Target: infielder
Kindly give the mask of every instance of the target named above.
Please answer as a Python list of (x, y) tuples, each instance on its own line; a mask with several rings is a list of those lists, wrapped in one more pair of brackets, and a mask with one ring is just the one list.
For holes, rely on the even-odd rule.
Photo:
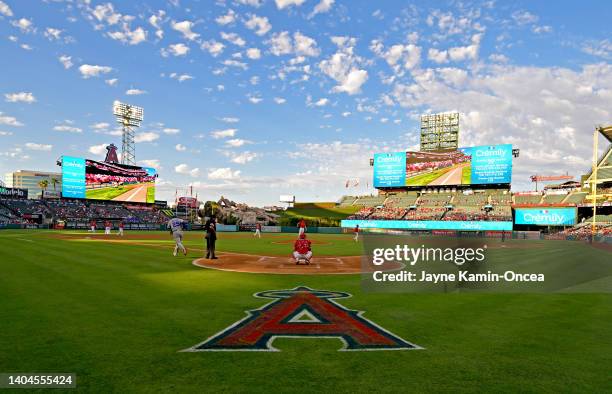
[(95, 220), (91, 220), (90, 223), (90, 232), (95, 233), (96, 229), (96, 222)]
[(124, 234), (124, 224), (122, 220), (120, 223), (119, 221), (118, 228), (118, 234), (119, 236), (123, 236)]
[(353, 238), (355, 242), (358, 242), (359, 238), (359, 225), (356, 225), (353, 232), (354, 232), (354, 238)]
[(255, 237), (261, 238), (261, 224), (259, 223), (256, 224), (256, 229), (254, 234), (254, 238)]
[(180, 248), (184, 255), (187, 255), (187, 249), (184, 247), (182, 242), (183, 238), (183, 226), (184, 222), (182, 219), (174, 217), (168, 221), (167, 226), (171, 233), (175, 242), (175, 247), (173, 252), (173, 256), (177, 256), (177, 253)]
[(111, 234), (112, 222), (108, 221), (105, 221), (105, 235), (109, 235)]

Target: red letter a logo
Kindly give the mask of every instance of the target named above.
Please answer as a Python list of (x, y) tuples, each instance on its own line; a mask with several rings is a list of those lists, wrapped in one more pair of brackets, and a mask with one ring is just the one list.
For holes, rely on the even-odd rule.
[(350, 310), (333, 301), (333, 299), (351, 297), (349, 293), (315, 290), (305, 287), (300, 287), (289, 290), (267, 291), (258, 293), (254, 296), (265, 298), (271, 298), (275, 300), (259, 309), (248, 312), (248, 316), (202, 343), (185, 351), (275, 351), (271, 344), (276, 337), (331, 337), (341, 339), (345, 345), (342, 350), (383, 350), (420, 349), (420, 347), (408, 342), (384, 329), (361, 316), (361, 312)]

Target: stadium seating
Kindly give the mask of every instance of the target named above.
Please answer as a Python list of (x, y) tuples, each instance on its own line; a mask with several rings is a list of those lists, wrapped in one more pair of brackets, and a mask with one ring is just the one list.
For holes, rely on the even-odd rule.
[(514, 195), (514, 203), (517, 204), (540, 204), (540, 203), (542, 199), (542, 195), (525, 195), (517, 194), (519, 195)]
[(588, 194), (589, 193), (583, 192), (573, 192), (568, 195), (562, 202), (564, 203), (573, 204), (579, 204), (584, 202), (585, 198)]
[(356, 205), (360, 205), (372, 207), (382, 205), (384, 202), (386, 198), (385, 196), (361, 196), (363, 197), (358, 197), (354, 204)]
[(545, 194), (543, 198), (542, 203), (545, 204), (555, 204), (560, 203), (566, 198), (566, 194)]
[(343, 196), (340, 201), (339, 204), (341, 206), (351, 206), (356, 201), (357, 197), (353, 196)]

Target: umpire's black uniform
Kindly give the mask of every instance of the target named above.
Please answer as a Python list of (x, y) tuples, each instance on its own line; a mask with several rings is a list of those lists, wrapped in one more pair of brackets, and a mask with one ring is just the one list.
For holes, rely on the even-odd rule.
[(206, 258), (213, 259), (218, 259), (215, 255), (215, 246), (217, 237), (216, 234), (216, 222), (214, 218), (213, 218), (207, 222), (205, 226), (206, 228), (206, 241), (207, 249)]

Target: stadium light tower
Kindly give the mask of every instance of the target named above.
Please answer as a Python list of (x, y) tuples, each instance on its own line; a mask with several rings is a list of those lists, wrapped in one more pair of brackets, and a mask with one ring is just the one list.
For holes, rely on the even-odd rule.
[(119, 101), (114, 101), (113, 106), (113, 114), (115, 115), (117, 122), (122, 125), (122, 151), (121, 164), (136, 165), (135, 154), (135, 146), (134, 137), (135, 129), (139, 127), (143, 120), (143, 115), (144, 111), (142, 107), (133, 106)]

